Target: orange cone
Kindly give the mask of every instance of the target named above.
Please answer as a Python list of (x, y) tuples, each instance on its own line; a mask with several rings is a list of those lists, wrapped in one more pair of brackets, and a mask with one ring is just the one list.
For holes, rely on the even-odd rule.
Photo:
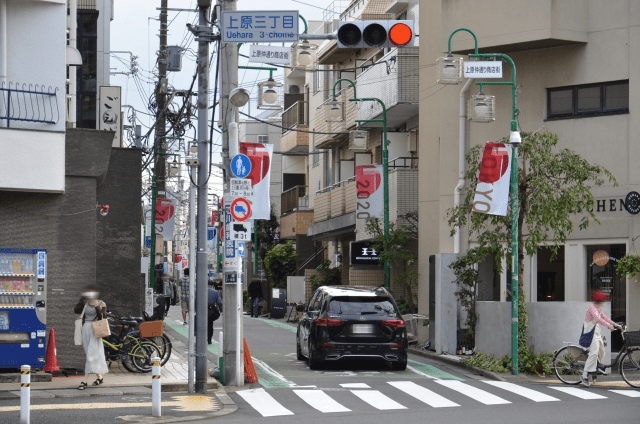
[(244, 373), (248, 383), (258, 383), (258, 378), (254, 366), (246, 340), (244, 338)]
[(58, 364), (57, 358), (56, 343), (54, 329), (51, 329), (50, 332), (46, 355), (46, 364), (44, 370), (46, 372), (56, 372), (61, 370)]

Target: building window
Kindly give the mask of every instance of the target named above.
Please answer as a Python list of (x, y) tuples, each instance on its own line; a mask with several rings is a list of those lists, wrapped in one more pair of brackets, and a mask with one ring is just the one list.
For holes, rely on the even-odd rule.
[(629, 80), (595, 84), (571, 86), (547, 89), (547, 119), (564, 119), (582, 117), (599, 116), (613, 114), (629, 113)]
[(564, 246), (560, 246), (555, 256), (549, 247), (542, 247), (537, 250), (537, 302), (556, 301), (565, 301), (565, 282), (564, 278), (565, 270), (565, 253)]

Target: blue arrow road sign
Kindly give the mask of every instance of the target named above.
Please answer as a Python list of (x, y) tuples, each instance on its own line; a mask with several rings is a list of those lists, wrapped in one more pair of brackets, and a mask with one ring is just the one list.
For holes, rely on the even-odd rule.
[(251, 162), (248, 156), (243, 154), (238, 154), (234, 156), (231, 162), (231, 170), (234, 175), (239, 178), (244, 178), (248, 176), (251, 171)]
[(238, 255), (242, 257), (246, 256), (245, 255), (245, 247), (244, 242), (238, 242)]

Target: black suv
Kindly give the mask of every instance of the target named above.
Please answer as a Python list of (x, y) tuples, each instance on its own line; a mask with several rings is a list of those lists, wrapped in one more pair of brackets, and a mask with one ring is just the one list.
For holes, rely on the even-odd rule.
[(325, 286), (317, 289), (306, 308), (298, 326), (296, 339), (297, 345), (297, 358), (302, 361), (306, 355), (311, 369), (317, 369), (322, 361), (335, 361), (347, 358), (378, 358), (389, 362), (395, 370), (406, 370), (408, 344), (405, 323), (391, 294), (382, 287)]

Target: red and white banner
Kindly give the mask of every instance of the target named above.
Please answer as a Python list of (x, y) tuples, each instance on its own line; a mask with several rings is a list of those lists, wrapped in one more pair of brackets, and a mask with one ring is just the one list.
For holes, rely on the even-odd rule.
[(270, 219), (270, 208), (271, 204), (270, 193), (270, 168), (273, 152), (273, 145), (260, 143), (243, 143), (240, 143), (239, 152), (248, 156), (251, 162), (251, 171), (247, 178), (251, 179), (251, 183), (253, 188), (253, 196), (248, 199), (251, 201), (251, 219)]
[(155, 225), (157, 233), (162, 235), (165, 240), (173, 240), (174, 225), (175, 203), (172, 199), (160, 198), (156, 200), (156, 208)]
[(502, 143), (486, 142), (479, 173), (472, 209), (476, 212), (495, 215), (506, 216), (509, 199), (510, 180), (511, 170), (511, 148)]
[(384, 214), (384, 193), (382, 181), (382, 175), (383, 169), (382, 165), (362, 165), (356, 167), (356, 193), (357, 199), (356, 218), (361, 219), (378, 218), (383, 220)]

